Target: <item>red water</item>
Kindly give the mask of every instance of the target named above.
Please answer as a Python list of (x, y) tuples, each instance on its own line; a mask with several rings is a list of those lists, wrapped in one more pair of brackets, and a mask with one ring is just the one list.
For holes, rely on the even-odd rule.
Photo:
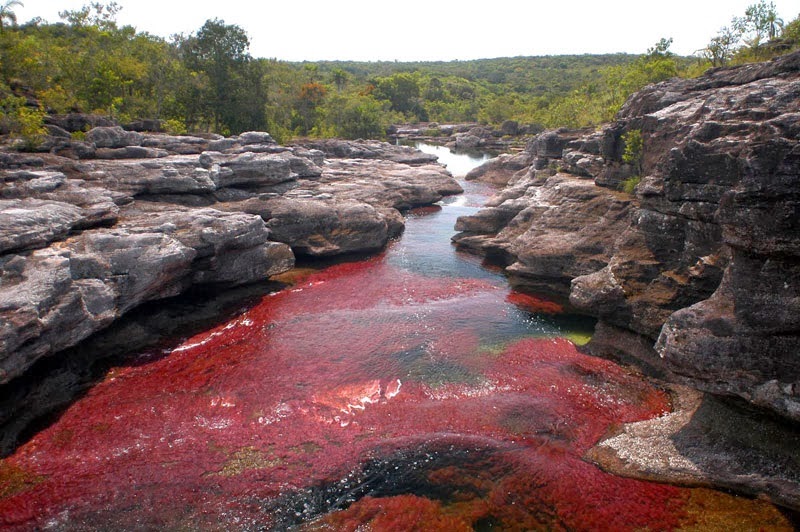
[[(500, 277), (453, 253), (446, 242), (437, 248), (424, 243), (433, 223), (447, 227), (468, 202), (410, 218), (407, 235), (384, 255), (307, 274), (291, 288), (264, 297), (260, 303), (231, 320), (179, 343), (168, 352), (143, 353), (140, 364), (116, 368), (54, 423), (0, 463), (0, 524), (9, 529), (48, 527), (59, 529), (283, 529), (294, 525), (350, 531), (369, 523), (373, 530), (470, 530), (474, 528), (584, 530), (674, 529), (684, 518), (687, 490), (610, 476), (580, 458), (613, 425), (660, 415), (670, 408), (665, 394), (611, 362), (583, 355), (563, 336), (570, 317), (554, 318), (562, 309), (545, 300), (511, 292)], [(441, 273), (454, 260), (462, 272), (483, 272), (471, 277)], [(418, 257), (439, 257), (421, 265)]]

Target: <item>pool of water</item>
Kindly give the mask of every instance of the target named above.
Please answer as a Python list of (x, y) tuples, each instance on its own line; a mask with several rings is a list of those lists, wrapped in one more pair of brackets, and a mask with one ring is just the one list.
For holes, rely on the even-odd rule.
[(493, 190), (483, 185), (464, 182), (466, 194), (408, 214), (406, 233), (383, 253), (368, 259), (294, 272), (290, 288), (264, 295), (256, 304), (202, 332), (139, 354), (137, 363), (116, 366), (82, 398), (0, 464), (0, 525), (10, 529), (122, 529), (421, 530), (633, 530), (715, 526), (787, 526), (773, 506), (706, 490), (694, 490), (615, 477), (581, 459), (599, 438), (621, 423), (657, 416), (669, 411), (669, 396), (637, 375), (610, 362), (586, 356), (576, 348), (591, 335), (592, 320), (566, 314), (552, 301), (510, 290), (501, 274), (454, 250), (450, 243), (455, 217), (475, 211)]

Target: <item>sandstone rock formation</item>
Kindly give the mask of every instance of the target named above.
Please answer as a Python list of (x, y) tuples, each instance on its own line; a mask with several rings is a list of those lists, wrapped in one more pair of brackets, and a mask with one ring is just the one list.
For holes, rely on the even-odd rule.
[[(292, 268), (297, 254), (318, 256), (377, 250), (404, 228), (400, 210), (431, 203), (462, 190), (448, 172), (431, 157), (412, 149), (374, 142), (324, 142), (325, 153), (312, 146), (280, 147), (267, 132), (248, 132), (232, 138), (175, 136), (131, 132), (110, 123), (88, 130), (85, 142), (62, 136), (49, 138), (52, 153), (36, 155), (0, 153), (0, 386), (24, 374), (35, 361), (75, 345), (143, 303), (177, 295), (196, 285), (236, 285), (263, 280)], [(92, 123), (87, 117), (66, 117), (53, 121), (72, 128)]]
[[(704, 391), (743, 399), (800, 422), (800, 253), (800, 52), (767, 63), (714, 70), (697, 79), (673, 80), (654, 85), (631, 97), (614, 122), (597, 131), (541, 133), (526, 149), (527, 168), (507, 170), (508, 186), (479, 214), (459, 219), (456, 242), (462, 247), (504, 260), (513, 282), (569, 297), (572, 306), (599, 318), (601, 331), (631, 331), (646, 339), (645, 343), (624, 340), (614, 347), (611, 334), (602, 334), (603, 353), (640, 356), (660, 371)], [(622, 182), (637, 170), (622, 161), (624, 133), (636, 130), (642, 133), (641, 179), (633, 195), (620, 192)]]
[(467, 151), (478, 150), (485, 152), (503, 153), (520, 151), (524, 145), (528, 135), (536, 134), (542, 130), (539, 126), (524, 126), (513, 120), (507, 120), (498, 128), (472, 123), (449, 124), (429, 123), (398, 125), (392, 126), (388, 131), (391, 140), (406, 142), (423, 142), (444, 145), (457, 151)]

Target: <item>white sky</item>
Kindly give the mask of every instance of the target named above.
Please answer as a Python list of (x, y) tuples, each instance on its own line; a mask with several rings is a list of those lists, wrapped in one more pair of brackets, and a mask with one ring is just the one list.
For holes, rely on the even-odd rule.
[[(686, 56), (705, 46), (721, 27), (729, 24), (732, 17), (743, 15), (746, 7), (758, 0), (546, 0), (397, 0), (390, 2), (359, 0), (216, 0), (116, 0), (123, 8), (117, 18), (118, 22), (160, 36), (197, 31), (207, 19), (217, 18), (244, 28), (251, 39), (251, 56), (289, 60), (443, 60), (562, 54), (644, 52), (662, 37), (673, 37), (672, 51)], [(50, 22), (59, 22), (58, 11), (78, 9), (90, 0), (23, 0), (25, 6), (13, 9), (21, 23), (38, 16)], [(787, 22), (800, 15), (800, 0), (774, 0), (779, 15)]]

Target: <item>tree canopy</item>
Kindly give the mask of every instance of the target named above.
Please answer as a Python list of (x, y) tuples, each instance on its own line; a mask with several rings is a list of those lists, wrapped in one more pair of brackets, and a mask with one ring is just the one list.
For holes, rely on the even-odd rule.
[(248, 34), (240, 27), (217, 19), (209, 20), (194, 33), (165, 39), (116, 24), (119, 4), (92, 2), (77, 10), (60, 12), (61, 22), (52, 23), (36, 20), (17, 26), (13, 8), (23, 5), (17, 0), (6, 0), (0, 9), (0, 128), (18, 131), (46, 113), (78, 111), (109, 115), (123, 122), (141, 118), (163, 119), (173, 131), (213, 131), (226, 134), (259, 129), (268, 130), (281, 141), (297, 135), (356, 137), (382, 137), (390, 123), (435, 121), (444, 123), (471, 122), (498, 124), (510, 119), (535, 128), (596, 125), (611, 120), (629, 95), (645, 85), (675, 76), (695, 75), (707, 67), (759, 59), (800, 46), (800, 23), (797, 18), (785, 24), (770, 1), (759, 0), (715, 36), (697, 58), (678, 57), (669, 50), (673, 39), (663, 38), (641, 55), (617, 54), (503, 58), (444, 62), (364, 62), (338, 61), (293, 63), (250, 56)]

